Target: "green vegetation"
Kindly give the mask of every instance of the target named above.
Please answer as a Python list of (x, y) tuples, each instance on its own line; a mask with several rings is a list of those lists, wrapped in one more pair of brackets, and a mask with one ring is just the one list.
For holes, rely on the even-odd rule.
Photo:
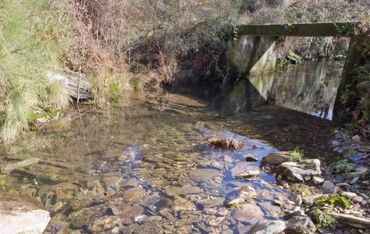
[(347, 173), (352, 172), (355, 170), (355, 166), (354, 164), (349, 162), (346, 158), (335, 163), (333, 167), (334, 172), (339, 174), (343, 173)]
[(312, 212), (313, 216), (314, 216), (317, 223), (317, 227), (320, 228), (326, 228), (331, 230), (336, 228), (336, 220), (330, 215), (323, 211), (319, 209), (315, 208)]
[(59, 55), (61, 51), (61, 46), (58, 41), (59, 34), (62, 27), (58, 19), (59, 12), (51, 8), (49, 0), (29, 0), (17, 1), (3, 0), (0, 5), (0, 101), (0, 126), (2, 126), (2, 138), (7, 142), (11, 141), (22, 129), (26, 129), (30, 120), (35, 107), (44, 108), (62, 108), (68, 104), (68, 99), (61, 91), (59, 85), (46, 79), (46, 72), (59, 66)]
[(327, 197), (323, 196), (315, 200), (314, 204), (319, 207), (323, 206), (326, 204), (328, 204), (334, 206), (338, 206), (344, 209), (348, 208), (350, 205), (350, 203), (346, 197), (342, 196), (335, 196)]
[(296, 149), (290, 153), (288, 157), (289, 159), (287, 160), (294, 162), (298, 162), (302, 160), (303, 158), (303, 153), (298, 149)]

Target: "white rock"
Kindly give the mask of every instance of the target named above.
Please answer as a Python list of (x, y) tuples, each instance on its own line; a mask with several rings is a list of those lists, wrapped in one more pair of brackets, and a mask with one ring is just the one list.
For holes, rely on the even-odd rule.
[(10, 233), (8, 234), (16, 233), (39, 234), (43, 233), (49, 222), (50, 218), (49, 212), (41, 209), (29, 210), (23, 206), (24, 210), (20, 206), (18, 210), (18, 208), (14, 210), (10, 211), (0, 210), (0, 227), (1, 233)]
[(11, 194), (0, 192), (0, 233), (12, 234), (15, 233), (40, 234), (43, 233), (47, 226), (50, 220), (50, 216), (48, 211), (41, 209), (42, 205), (39, 201), (31, 197), (22, 195)]

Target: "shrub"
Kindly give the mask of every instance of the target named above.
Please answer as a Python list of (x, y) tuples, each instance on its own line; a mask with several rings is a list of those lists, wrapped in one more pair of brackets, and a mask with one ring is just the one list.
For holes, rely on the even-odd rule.
[(290, 153), (288, 157), (289, 158), (288, 160), (290, 161), (297, 162), (302, 160), (303, 158), (303, 153), (298, 149), (296, 149)]
[(317, 223), (317, 227), (320, 228), (335, 229), (336, 225), (336, 219), (327, 213), (317, 208), (312, 211), (313, 216), (314, 216)]
[(344, 159), (339, 161), (334, 164), (334, 172), (339, 174), (343, 173), (347, 173), (352, 172), (355, 170), (355, 166), (354, 164), (349, 162), (347, 159)]

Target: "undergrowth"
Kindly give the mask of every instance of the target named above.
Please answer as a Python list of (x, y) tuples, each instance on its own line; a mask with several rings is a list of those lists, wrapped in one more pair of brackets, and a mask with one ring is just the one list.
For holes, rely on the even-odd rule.
[(51, 82), (45, 78), (45, 73), (49, 70), (56, 68), (59, 64), (60, 45), (59, 40), (60, 19), (58, 17), (59, 12), (53, 9), (48, 0), (29, 0), (17, 1), (3, 0), (0, 4), (0, 101), (0, 125), (2, 129), (1, 135), (5, 142), (10, 142), (22, 129), (26, 129), (34, 108), (38, 106), (43, 108), (45, 107), (60, 108), (65, 106), (68, 102), (67, 96), (62, 92), (59, 84)]

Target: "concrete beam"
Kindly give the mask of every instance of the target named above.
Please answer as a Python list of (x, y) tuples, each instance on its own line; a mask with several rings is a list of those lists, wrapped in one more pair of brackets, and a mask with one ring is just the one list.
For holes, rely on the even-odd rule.
[(351, 22), (347, 23), (321, 23), (301, 24), (297, 24), (263, 25), (237, 25), (237, 31), (238, 35), (249, 35), (272, 36), (290, 36), (311, 37), (334, 36), (351, 37), (354, 33), (355, 28), (358, 23), (356, 22)]

